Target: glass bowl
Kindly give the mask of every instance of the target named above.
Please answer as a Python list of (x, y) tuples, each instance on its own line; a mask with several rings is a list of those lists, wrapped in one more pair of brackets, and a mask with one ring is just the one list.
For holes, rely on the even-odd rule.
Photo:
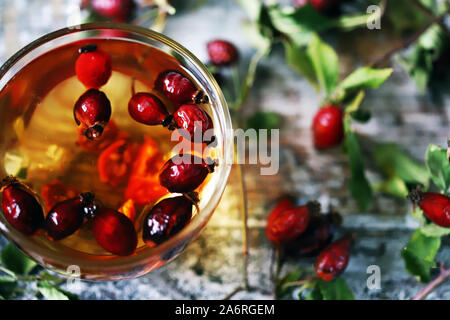
[[(80, 270), (80, 279), (93, 280), (117, 280), (141, 276), (166, 264), (180, 254), (203, 230), (218, 204), (225, 188), (230, 171), (233, 157), (233, 140), (230, 116), (226, 102), (220, 88), (214, 78), (203, 64), (183, 46), (163, 35), (147, 29), (127, 24), (101, 22), (79, 25), (62, 29), (48, 34), (31, 43), (12, 56), (0, 69), (0, 177), (7, 175), (5, 156), (8, 149), (14, 142), (14, 132), (17, 128), (16, 118), (29, 117), (34, 113), (28, 106), (32, 99), (39, 99), (41, 94), (36, 88), (41, 88), (46, 79), (44, 74), (40, 77), (32, 77), (23, 80), (23, 90), (19, 93), (25, 102), (20, 110), (11, 110), (11, 99), (15, 97), (7, 90), (9, 82), (25, 67), (42, 55), (56, 48), (86, 39), (92, 39), (101, 33), (107, 37), (139, 43), (161, 50), (176, 59), (191, 76), (204, 90), (211, 100), (208, 110), (214, 123), (215, 136), (218, 143), (215, 149), (218, 165), (205, 187), (201, 192), (199, 206), (200, 210), (183, 230), (165, 242), (152, 248), (146, 246), (137, 250), (134, 255), (123, 257), (108, 255), (94, 255), (68, 248), (55, 248), (47, 242), (39, 241), (38, 237), (27, 237), (11, 227), (2, 214), (0, 214), (0, 230), (5, 236), (31, 258), (46, 268), (65, 274), (70, 274), (75, 270)], [(49, 61), (48, 69), (52, 68), (53, 61)], [(74, 71), (67, 76), (74, 76)]]

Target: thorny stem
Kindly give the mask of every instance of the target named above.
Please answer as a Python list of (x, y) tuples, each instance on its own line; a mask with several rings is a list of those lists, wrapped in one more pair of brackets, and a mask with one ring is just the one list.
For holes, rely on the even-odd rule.
[(414, 300), (422, 300), (431, 292), (435, 289), (441, 284), (448, 278), (450, 278), (450, 269), (445, 269), (444, 263), (441, 263), (440, 268), (440, 273), (438, 277), (424, 287), (416, 296), (411, 299)]
[(427, 16), (429, 20), (439, 25), (444, 32), (450, 37), (450, 32), (446, 25), (443, 23), (442, 18), (438, 18), (425, 6), (418, 0), (412, 0), (412, 3), (417, 7)]

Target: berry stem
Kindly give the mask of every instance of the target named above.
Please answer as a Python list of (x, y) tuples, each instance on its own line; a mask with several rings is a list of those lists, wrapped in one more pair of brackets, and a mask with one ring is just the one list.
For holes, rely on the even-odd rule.
[(424, 13), (428, 18), (428, 19), (434, 23), (438, 24), (441, 28), (447, 35), (449, 38), (450, 36), (450, 32), (446, 25), (443, 23), (442, 19), (437, 17), (425, 6), (418, 0), (412, 0), (413, 5), (414, 5)]
[(450, 269), (445, 269), (444, 263), (441, 263), (440, 268), (440, 273), (438, 277), (424, 287), (416, 296), (411, 299), (414, 300), (422, 300), (430, 293), (446, 280), (446, 279), (450, 277)]
[(289, 287), (303, 285), (306, 283), (319, 279), (320, 278), (316, 275), (317, 276), (312, 276), (312, 277), (296, 281), (290, 282), (284, 284), (283, 287)]

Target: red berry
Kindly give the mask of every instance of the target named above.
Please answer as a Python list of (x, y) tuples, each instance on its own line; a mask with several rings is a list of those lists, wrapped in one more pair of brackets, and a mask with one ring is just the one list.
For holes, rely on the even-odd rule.
[(154, 95), (150, 93), (141, 92), (133, 95), (129, 102), (128, 107), (128, 111), (132, 118), (138, 122), (148, 125), (160, 125), (167, 126), (171, 123), (171, 118), (166, 108), (159, 98)]
[(326, 215), (322, 214), (312, 214), (307, 228), (303, 234), (302, 234), (287, 245), (286, 249), (289, 254), (304, 256), (314, 256), (320, 252), (324, 247), (330, 243), (333, 237), (335, 229), (335, 226), (340, 224), (341, 218), (338, 213), (331, 213)]
[(33, 235), (38, 229), (42, 227), (44, 220), (44, 215), (42, 207), (31, 190), (13, 177), (7, 177), (1, 181), (0, 185), (2, 194), (1, 209), (7, 221), (15, 228), (26, 235)]
[(175, 156), (166, 162), (160, 172), (159, 176), (160, 184), (171, 192), (174, 193), (187, 193), (195, 190), (204, 181), (208, 174), (214, 171), (214, 164), (208, 164), (201, 158), (191, 155), (183, 155), (181, 156)]
[(88, 138), (93, 140), (101, 135), (111, 116), (111, 106), (110, 102), (104, 93), (95, 89), (89, 89), (82, 95), (80, 97), (75, 104), (74, 109), (74, 115), (77, 125), (81, 125), (84, 135)]
[(281, 211), (274, 217), (270, 218), (266, 228), (266, 235), (270, 241), (276, 244), (285, 244), (300, 236), (306, 229), (309, 223), (312, 212), (320, 211), (320, 205), (315, 202), (310, 202), (306, 205), (294, 207), (289, 207), (286, 209)]
[(197, 89), (197, 88), (191, 80), (177, 71), (172, 70), (168, 70), (161, 73), (158, 77), (155, 82), (155, 89), (159, 91), (165, 95), (173, 104), (180, 105), (186, 103), (208, 103), (208, 97), (204, 95), (203, 91)]
[(119, 22), (124, 22), (129, 19), (131, 15), (134, 8), (134, 0), (91, 0), (91, 7), (98, 13), (106, 17)]
[(106, 84), (109, 79), (111, 75), (112, 69), (111, 64), (111, 60), (110, 56), (106, 53), (100, 50), (98, 50), (96, 44), (90, 44), (83, 47), (79, 50), (80, 54), (76, 62), (75, 67), (76, 74), (79, 80), (88, 88), (98, 88)]
[(208, 114), (201, 108), (196, 105), (182, 105), (174, 112), (173, 117), (174, 122), (178, 129), (182, 129), (182, 136), (184, 136), (188, 139), (193, 142), (204, 142), (209, 143), (215, 140), (215, 138), (213, 135), (213, 124), (212, 120)]
[(60, 240), (72, 234), (80, 228), (86, 215), (93, 215), (96, 207), (93, 201), (95, 197), (90, 193), (83, 193), (78, 196), (61, 202), (55, 205), (48, 213), (45, 222), (45, 229), (49, 237), (54, 240)]
[(350, 248), (353, 242), (353, 236), (347, 235), (332, 243), (323, 249), (319, 255), (316, 261), (315, 268), (317, 275), (325, 281), (332, 281), (335, 277), (339, 275), (346, 269), (349, 259), (350, 252)]
[(95, 215), (93, 223), (93, 232), (98, 244), (106, 250), (116, 255), (123, 256), (131, 255), (135, 250), (137, 246), (137, 235), (132, 222), (128, 217), (121, 213), (112, 209), (106, 208), (102, 208)]
[(270, 213), (268, 219), (267, 218), (266, 233), (268, 230), (269, 226), (271, 226), (273, 222), (280, 214), (281, 213), (286, 210), (295, 207), (291, 198), (287, 196), (285, 196), (280, 199)]
[(298, 8), (302, 7), (308, 3), (312, 5), (316, 10), (322, 12), (326, 11), (336, 5), (337, 0), (294, 0), (294, 6)]
[(436, 224), (442, 227), (450, 228), (450, 198), (442, 194), (438, 193), (426, 192), (421, 192), (419, 188), (418, 190), (412, 191), (408, 196), (408, 198), (418, 205), (423, 211), (426, 217)]
[(145, 218), (143, 229), (143, 240), (150, 245), (159, 244), (165, 241), (183, 229), (189, 222), (192, 216), (192, 207), (193, 203), (189, 200), (182, 196), (164, 199), (154, 206)]
[(238, 51), (236, 47), (230, 42), (225, 40), (212, 40), (207, 45), (207, 49), (208, 53), (211, 63), (217, 66), (223, 66), (232, 64), (238, 61)]
[(321, 108), (316, 114), (313, 120), (313, 124), (312, 126), (314, 143), (315, 147), (321, 149), (325, 148), (329, 148), (338, 145), (342, 140), (344, 135), (343, 120), (343, 114), (341, 108), (333, 105), (328, 105)]

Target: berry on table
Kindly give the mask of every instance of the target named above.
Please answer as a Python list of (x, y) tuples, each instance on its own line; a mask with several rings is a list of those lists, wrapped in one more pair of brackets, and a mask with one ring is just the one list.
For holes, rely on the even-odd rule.
[(75, 120), (78, 126), (81, 126), (83, 134), (89, 139), (93, 140), (101, 136), (105, 127), (111, 116), (111, 106), (110, 102), (104, 93), (96, 89), (90, 89), (83, 93), (79, 98), (75, 104), (73, 112)]
[(89, 44), (79, 49), (80, 54), (76, 61), (75, 68), (77, 78), (88, 88), (93, 88), (97, 89), (107, 83), (112, 73), (111, 59), (108, 54), (100, 50), (98, 50), (96, 44)]
[(407, 196), (414, 204), (419, 206), (422, 210), (425, 216), (433, 222), (441, 227), (450, 228), (450, 198), (444, 195), (439, 193), (427, 192), (421, 192), (420, 188), (413, 191)]
[(143, 240), (151, 246), (162, 243), (183, 229), (189, 222), (192, 216), (192, 209), (193, 203), (183, 196), (177, 196), (179, 197), (168, 198), (161, 201), (154, 206), (147, 215), (144, 220), (143, 233)]
[(333, 105), (327, 105), (319, 109), (319, 110), (314, 117), (312, 127), (314, 144), (316, 148), (321, 149), (330, 148), (335, 146), (339, 144), (342, 140), (344, 136), (343, 117), (343, 113), (340, 107)]
[(85, 216), (91, 216), (95, 213), (96, 207), (94, 203), (94, 195), (91, 193), (83, 193), (76, 197), (65, 200), (55, 205), (48, 213), (45, 222), (45, 229), (49, 237), (53, 240), (60, 240), (72, 234), (80, 228), (84, 220)]
[(26, 235), (33, 235), (41, 228), (44, 222), (44, 213), (41, 205), (32, 191), (26, 186), (13, 177), (5, 177), (0, 183), (0, 190), (2, 194), (1, 209), (7, 221), (16, 229)]
[(211, 63), (217, 66), (225, 66), (233, 64), (237, 62), (238, 58), (238, 51), (236, 47), (231, 42), (224, 40), (212, 40), (207, 45), (207, 49), (208, 53)]
[(134, 0), (90, 0), (92, 9), (101, 15), (117, 22), (126, 22), (130, 17), (132, 13), (135, 6)]
[(183, 133), (185, 133), (187, 139), (193, 142), (205, 142), (208, 144), (214, 141), (215, 139), (212, 132), (213, 128), (213, 123), (210, 117), (203, 109), (196, 105), (181, 105), (173, 114), (173, 120), (177, 128), (182, 129), (182, 136), (184, 136)]
[(162, 72), (161, 72), (155, 82), (155, 89), (160, 92), (164, 94), (170, 101), (176, 105), (179, 105), (187, 103), (195, 103), (199, 104), (208, 102), (208, 97), (204, 94), (202, 90), (198, 90), (194, 83), (188, 78), (179, 72), (174, 70), (167, 70)]
[(127, 256), (133, 254), (137, 246), (137, 235), (131, 220), (123, 214), (110, 208), (101, 208), (95, 215), (93, 222), (93, 233), (98, 244), (107, 251), (120, 256)]
[(353, 242), (354, 242), (354, 238), (352, 234), (347, 234), (338, 240), (332, 243), (323, 249), (319, 255), (316, 261), (315, 268), (318, 276), (325, 281), (331, 281), (337, 276), (341, 274), (346, 268), (348, 264), (350, 253), (350, 248)]
[(302, 234), (306, 229), (313, 213), (320, 212), (320, 204), (316, 202), (308, 202), (306, 205), (293, 207), (288, 207), (284, 210), (280, 210), (277, 214), (272, 217), (270, 217), (266, 226), (266, 235), (270, 241), (276, 244), (285, 244), (293, 240)]
[(167, 126), (171, 123), (172, 119), (168, 112), (166, 108), (159, 98), (152, 94), (144, 92), (140, 92), (133, 95), (129, 102), (128, 106), (128, 110), (131, 117), (138, 122), (148, 125), (160, 125)]
[(171, 192), (174, 193), (188, 193), (194, 191), (204, 181), (208, 174), (213, 172), (215, 164), (213, 163), (209, 164), (203, 159), (193, 155), (178, 155), (180, 156), (175, 156), (166, 162), (160, 172), (159, 176), (160, 184)]

